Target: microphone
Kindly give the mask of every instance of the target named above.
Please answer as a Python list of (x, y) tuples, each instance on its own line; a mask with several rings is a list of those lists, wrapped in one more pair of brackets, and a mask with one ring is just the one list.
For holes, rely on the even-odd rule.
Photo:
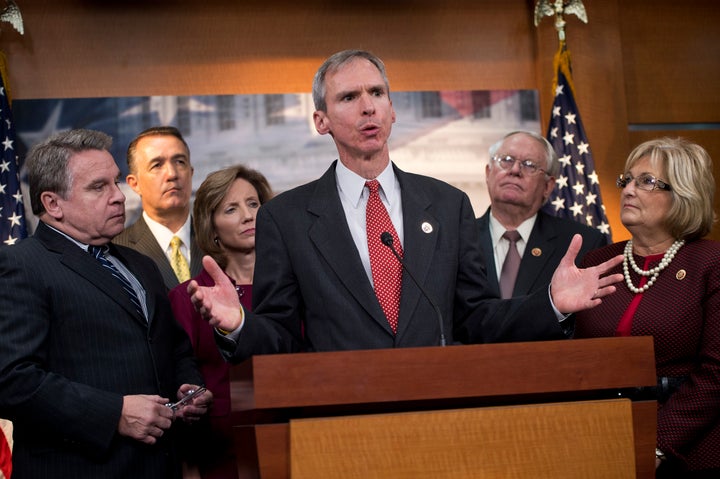
[(442, 315), (440, 310), (436, 303), (432, 300), (424, 288), (423, 288), (410, 271), (403, 260), (399, 255), (394, 247), (393, 243), (394, 241), (392, 235), (388, 232), (383, 232), (380, 237), (381, 241), (385, 246), (389, 247), (393, 254), (418, 288), (426, 299), (434, 309), (436, 313), (440, 329), (440, 345), (444, 347), (446, 344), (446, 340), (444, 332), (444, 325)]

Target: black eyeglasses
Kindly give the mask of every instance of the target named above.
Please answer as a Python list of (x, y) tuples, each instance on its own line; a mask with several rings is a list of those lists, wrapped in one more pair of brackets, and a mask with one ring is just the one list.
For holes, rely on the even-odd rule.
[(540, 168), (538, 164), (530, 160), (519, 160), (509, 155), (496, 155), (491, 158), (504, 170), (509, 171), (514, 167), (515, 162), (518, 162), (521, 170), (524, 174), (531, 175), (537, 174), (539, 172), (547, 173), (544, 169)]
[(657, 189), (669, 191), (672, 189), (670, 185), (664, 181), (659, 179), (648, 173), (643, 173), (634, 178), (628, 173), (619, 175), (616, 181), (616, 186), (621, 189), (624, 189), (631, 181), (635, 180), (635, 186), (641, 190), (650, 191)]

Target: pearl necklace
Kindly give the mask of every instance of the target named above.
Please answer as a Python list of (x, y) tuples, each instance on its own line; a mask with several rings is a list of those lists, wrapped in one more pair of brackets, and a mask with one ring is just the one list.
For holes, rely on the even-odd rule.
[[(668, 266), (674, 258), (677, 252), (684, 244), (686, 240), (676, 240), (665, 253), (659, 265), (647, 271), (640, 269), (635, 262), (632, 250), (632, 239), (627, 242), (624, 250), (623, 271), (626, 284), (631, 291), (636, 294), (645, 292), (652, 286), (661, 272)], [(635, 272), (641, 276), (650, 277), (647, 283), (642, 287), (638, 288), (633, 285), (629, 272), (628, 262)]]

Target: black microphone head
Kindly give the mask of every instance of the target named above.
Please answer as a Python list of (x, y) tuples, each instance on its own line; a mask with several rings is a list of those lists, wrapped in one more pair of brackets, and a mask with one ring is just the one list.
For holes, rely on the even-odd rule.
[(392, 247), (393, 245), (393, 239), (392, 235), (388, 232), (383, 232), (380, 238), (382, 243), (386, 245), (387, 246)]

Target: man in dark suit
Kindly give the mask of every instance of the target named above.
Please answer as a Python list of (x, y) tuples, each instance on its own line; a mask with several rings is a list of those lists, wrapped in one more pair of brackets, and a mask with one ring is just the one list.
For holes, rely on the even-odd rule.
[[(129, 173), (126, 178), (128, 184), (141, 198), (143, 213), (138, 220), (113, 239), (114, 243), (132, 248), (152, 258), (159, 267), (168, 290), (198, 274), (201, 270), (202, 252), (194, 239), (190, 217), (193, 169), (188, 146), (179, 130), (169, 126), (159, 126), (144, 130), (128, 145), (127, 160)], [(179, 238), (179, 250), (173, 250), (173, 237)], [(181, 264), (173, 265), (173, 254)]]
[(183, 397), (202, 383), (187, 336), (175, 321), (158, 269), (150, 259), (129, 248), (111, 245), (110, 240), (124, 228), (124, 196), (117, 185), (119, 170), (108, 150), (112, 140), (104, 133), (88, 130), (74, 130), (61, 133), (32, 148), (26, 160), (33, 213), (41, 219), (33, 236), (13, 246), (0, 247), (0, 276), (4, 280), (0, 293), (0, 415), (14, 422), (13, 478), (180, 478), (181, 467), (175, 451), (175, 419), (180, 418), (192, 423), (206, 412), (213, 395), (208, 391), (177, 410), (165, 404)]
[(554, 188), (559, 169), (558, 158), (552, 146), (545, 138), (534, 132), (515, 131), (508, 134), (489, 148), (490, 159), (486, 169), (486, 178), (491, 206), (478, 221), (481, 237), (480, 245), (485, 259), (489, 287), (497, 296), (501, 296), (499, 282), (502, 266), (508, 251), (509, 241), (502, 237), (506, 230), (516, 231), (521, 235), (517, 245), (521, 261), (516, 281), (502, 297), (521, 296), (546, 288), (575, 234), (579, 234), (583, 237), (582, 247), (576, 259), (578, 265), (586, 252), (608, 244), (607, 237), (598, 230), (574, 221), (554, 217), (541, 211)]
[[(487, 289), (474, 214), (467, 195), (439, 180), (403, 172), (390, 162), (387, 142), (395, 117), (383, 61), (366, 51), (342, 51), (330, 57), (317, 72), (313, 86), (315, 128), (321, 134), (331, 134), (340, 157), (320, 179), (282, 194), (262, 206), (257, 214), (256, 263), (253, 287), (253, 314), (241, 310), (233, 287), (209, 256), (202, 260), (217, 285), (203, 288), (191, 281), (189, 288), (195, 306), (218, 332), (218, 344), (230, 360), (239, 361), (256, 354), (307, 350), (318, 351), (439, 345), (442, 329), (449, 343), (564, 338), (563, 314), (600, 304), (602, 296), (612, 293), (621, 276), (599, 277), (611, 264), (618, 264), (620, 256), (594, 270), (578, 270), (572, 262), (581, 242), (575, 241), (555, 276), (552, 291), (542, 291), (520, 300), (500, 301)], [(443, 329), (434, 308), (402, 269), (400, 297), (380, 291), (381, 277), (398, 264), (392, 256), (379, 268), (374, 267), (371, 250), (387, 250), (378, 234), (366, 235), (366, 226), (372, 226), (370, 186), (379, 181), (381, 202), (392, 223), (386, 227), (409, 269), (441, 311)], [(396, 329), (383, 305), (394, 297), (399, 305)]]

